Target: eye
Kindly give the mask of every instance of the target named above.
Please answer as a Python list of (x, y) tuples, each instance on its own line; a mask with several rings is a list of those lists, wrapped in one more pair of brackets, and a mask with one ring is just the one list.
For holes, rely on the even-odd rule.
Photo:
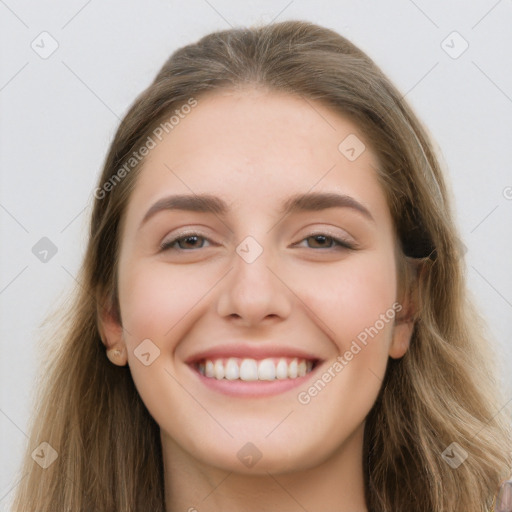
[[(204, 242), (211, 243), (207, 238), (197, 233), (190, 233), (186, 234), (182, 234), (169, 240), (163, 241), (159, 248), (163, 251), (175, 250), (180, 251), (188, 251), (205, 248)], [(355, 249), (355, 244), (342, 239), (321, 233), (317, 233), (309, 236), (302, 240), (302, 242), (313, 240), (313, 246), (308, 248), (324, 249), (326, 250), (338, 248), (343, 249)]]
[[(169, 250), (180, 250), (184, 251), (203, 248), (204, 244), (199, 245), (197, 241), (206, 241), (208, 238), (204, 237), (197, 233), (190, 233), (185, 235), (181, 235), (170, 240), (163, 241), (160, 247), (162, 251)], [(174, 247), (177, 243), (178, 248)]]
[(318, 246), (311, 248), (329, 249), (333, 249), (337, 247), (347, 249), (354, 249), (355, 245), (345, 240), (337, 238), (321, 233), (316, 233), (318, 234), (313, 234), (303, 239), (303, 241), (314, 240), (313, 244)]

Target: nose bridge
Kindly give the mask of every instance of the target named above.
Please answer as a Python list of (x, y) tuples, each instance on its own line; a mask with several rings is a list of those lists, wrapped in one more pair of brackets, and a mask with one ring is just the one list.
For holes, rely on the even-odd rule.
[(259, 237), (262, 243), (257, 240), (255, 236), (247, 236), (238, 245), (233, 256), (233, 265), (218, 304), (218, 313), (223, 317), (234, 316), (238, 317), (248, 324), (253, 324), (263, 320), (267, 317), (284, 317), (289, 314), (290, 306), (290, 300), (285, 286), (274, 274), (275, 270), (271, 270), (275, 262), (275, 254), (272, 248), (263, 245), (263, 236)]
[[(236, 252), (237, 256), (234, 260), (234, 284), (256, 289), (261, 288), (262, 291), (269, 286), (273, 286), (270, 282), (270, 278), (272, 274), (269, 269), (272, 263), (273, 255), (273, 250), (266, 242), (265, 247), (261, 244), (252, 236), (247, 236), (236, 248)], [(254, 298), (258, 298), (258, 294), (253, 294)]]
[(247, 236), (236, 248), (236, 257), (234, 263), (232, 282), (234, 297), (244, 300), (246, 304), (252, 304), (253, 308), (262, 307), (268, 303), (272, 296), (276, 284), (272, 282), (274, 277), (268, 268), (271, 266), (273, 258), (273, 250), (265, 241), (259, 242), (252, 236)]

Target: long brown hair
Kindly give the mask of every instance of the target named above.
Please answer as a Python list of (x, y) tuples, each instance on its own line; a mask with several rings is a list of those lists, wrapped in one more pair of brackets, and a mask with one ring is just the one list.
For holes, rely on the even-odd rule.
[[(416, 511), (489, 511), (498, 486), (512, 472), (511, 444), (498, 383), (493, 379), (494, 363), (487, 330), (468, 297), (461, 247), (450, 207), (450, 195), (426, 130), (390, 81), (366, 54), (334, 31), (307, 22), (293, 21), (257, 27), (215, 32), (173, 53), (150, 86), (138, 97), (122, 121), (109, 150), (95, 195), (87, 248), (75, 297), (55, 332), (59, 342), (42, 366), (30, 437), (15, 500), (15, 512), (97, 511), (164, 512), (163, 468), (159, 428), (146, 409), (134, 385), (128, 367), (119, 367), (108, 362), (98, 329), (98, 311), (109, 300), (117, 307), (116, 281), (120, 228), (130, 195), (145, 159), (130, 168), (125, 163), (175, 110), (214, 90), (251, 86), (298, 95), (309, 101), (317, 100), (356, 122), (379, 159), (378, 177), (385, 192), (400, 243), (399, 260), (402, 278), (406, 278), (406, 260), (417, 259), (422, 263), (416, 281), (420, 305), (408, 353), (398, 361), (390, 359), (382, 389), (366, 420), (364, 446), (365, 488), (368, 510), (393, 512)], [(58, 458), (45, 470), (35, 463), (30, 453), (44, 441), (57, 451)], [(467, 459), (455, 469), (442, 454), (454, 441), (468, 453)]]

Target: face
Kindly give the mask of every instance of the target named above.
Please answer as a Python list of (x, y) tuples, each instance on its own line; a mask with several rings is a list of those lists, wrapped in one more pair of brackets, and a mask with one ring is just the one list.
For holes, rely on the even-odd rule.
[[(118, 272), (119, 302), (123, 329), (109, 317), (103, 318), (102, 328), (110, 344), (124, 350), (138, 393), (160, 428), (165, 446), (207, 464), (228, 470), (260, 472), (312, 468), (339, 452), (364, 426), (364, 421), (379, 392), (389, 356), (401, 357), (407, 349), (412, 326), (395, 322), (405, 304), (397, 294), (396, 242), (390, 213), (375, 171), (379, 163), (356, 124), (319, 103), (279, 93), (248, 90), (222, 91), (199, 98), (198, 105), (151, 150), (138, 177), (123, 223)], [(249, 470), (249, 458), (262, 454), (259, 463)]]

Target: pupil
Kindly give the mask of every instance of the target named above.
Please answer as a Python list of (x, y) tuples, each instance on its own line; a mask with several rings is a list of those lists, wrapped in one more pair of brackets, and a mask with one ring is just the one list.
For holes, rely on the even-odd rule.
[[(195, 240), (197, 243), (197, 236), (190, 236), (186, 238), (185, 241), (186, 244), (191, 244), (193, 245)], [(192, 240), (193, 240), (193, 242), (189, 242)]]

